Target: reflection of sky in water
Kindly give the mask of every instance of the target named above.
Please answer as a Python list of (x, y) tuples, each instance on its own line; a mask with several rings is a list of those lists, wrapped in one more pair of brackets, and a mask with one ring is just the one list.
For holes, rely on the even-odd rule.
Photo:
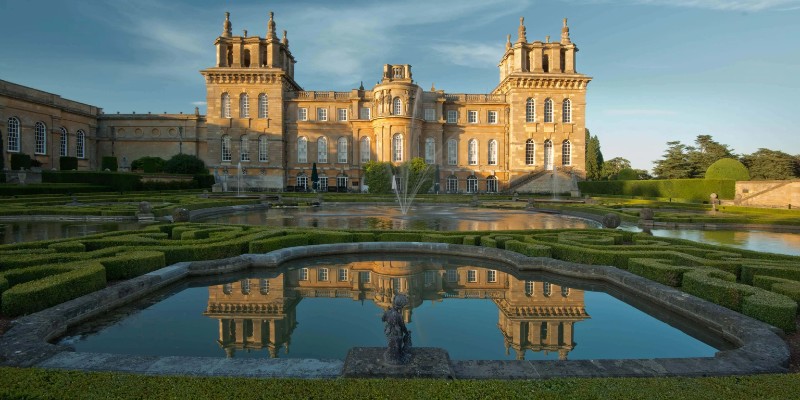
[(135, 222), (128, 221), (122, 222), (93, 222), (89, 223), (83, 222), (49, 221), (11, 222), (0, 221), (0, 243), (4, 244), (56, 239), (85, 236), (92, 234), (122, 230), (137, 229), (145, 225)]
[(792, 233), (756, 231), (698, 230), (686, 230), (654, 229), (650, 232), (655, 236), (685, 239), (709, 244), (722, 245), (757, 251), (793, 255), (800, 255), (800, 234)]
[(439, 205), (415, 205), (404, 217), (397, 206), (351, 205), (338, 204), (312, 208), (288, 209), (271, 209), (267, 211), (257, 211), (207, 218), (202, 222), (211, 222), (286, 227), (318, 227), (332, 229), (436, 230), (443, 231), (504, 230), (534, 229), (597, 228), (601, 225), (596, 222), (579, 218), (520, 210), (505, 210)]

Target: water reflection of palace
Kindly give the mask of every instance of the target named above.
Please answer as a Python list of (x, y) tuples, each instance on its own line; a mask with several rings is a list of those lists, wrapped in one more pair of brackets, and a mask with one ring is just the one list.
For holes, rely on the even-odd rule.
[(407, 293), (410, 307), (403, 311), (407, 323), (411, 322), (412, 310), (426, 300), (438, 302), (446, 298), (473, 299), (491, 299), (499, 309), (498, 326), (503, 336), (507, 355), (513, 348), (517, 359), (523, 359), (526, 351), (558, 352), (560, 360), (566, 359), (569, 352), (575, 347), (573, 324), (590, 317), (585, 310), (583, 291), (540, 281), (522, 280), (502, 271), (473, 266), (450, 266), (437, 262), (421, 259), (417, 261), (363, 261), (335, 264), (318, 264), (283, 272), (272, 278), (251, 278), (209, 288), (208, 308), (203, 314), (219, 321), (219, 344), (231, 358), (237, 350), (267, 350), (274, 359), (282, 346), (288, 353), (291, 335), (296, 326), (296, 305), (306, 297), (349, 298), (356, 300), (370, 300), (383, 309), (388, 309), (394, 292)]

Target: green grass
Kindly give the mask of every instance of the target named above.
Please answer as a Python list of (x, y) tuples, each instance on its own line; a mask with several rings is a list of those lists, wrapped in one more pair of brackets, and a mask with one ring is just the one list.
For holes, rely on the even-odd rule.
[(219, 377), (152, 376), (105, 372), (85, 372), (24, 368), (0, 368), (0, 398), (115, 399), (230, 399), (269, 398), (292, 399), (447, 399), (639, 399), (784, 399), (793, 397), (800, 392), (800, 375), (794, 374), (699, 378), (598, 378), (584, 379), (570, 378), (510, 381), (488, 380), (482, 381), (470, 380), (456, 381), (413, 379), (350, 379), (316, 380)]

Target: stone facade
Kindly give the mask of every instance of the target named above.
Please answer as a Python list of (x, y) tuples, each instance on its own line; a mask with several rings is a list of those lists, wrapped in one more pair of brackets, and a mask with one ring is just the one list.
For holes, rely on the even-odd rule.
[(778, 208), (795, 208), (800, 207), (800, 180), (774, 180), (772, 181), (737, 181), (735, 185), (735, 193), (734, 204), (738, 205), (747, 206)]
[[(447, 93), (436, 89), (424, 90), (413, 81), (410, 64), (385, 64), (380, 81), (372, 88), (359, 87), (348, 92), (306, 91), (295, 81), (294, 66), (296, 62), (290, 50), (286, 30), (279, 39), (271, 12), (265, 37), (232, 34), (231, 18), (227, 12), (221, 35), (215, 40), (216, 64), (200, 72), (206, 80), (208, 115), (158, 114), (126, 114), (106, 115), (98, 108), (64, 100), (54, 95), (10, 84), (0, 87), (0, 118), (22, 115), (22, 152), (32, 153), (35, 121), (47, 120), (52, 144), (62, 124), (52, 116), (75, 109), (83, 111), (68, 119), (83, 127), (87, 135), (87, 151), (80, 165), (82, 169), (98, 168), (100, 156), (117, 155), (121, 165), (143, 156), (169, 157), (180, 152), (197, 155), (221, 177), (243, 173), (243, 189), (273, 190), (309, 188), (312, 167), (316, 163), (322, 190), (363, 190), (362, 168), (367, 161), (387, 161), (398, 164), (419, 156), (438, 167), (439, 192), (473, 192), (524, 191), (532, 177), (553, 169), (581, 180), (585, 175), (584, 148), (586, 88), (591, 78), (575, 71), (576, 46), (572, 43), (565, 18), (559, 42), (528, 41), (522, 17), (515, 43), (509, 35), (505, 53), (499, 63), (500, 83), (490, 94)], [(24, 98), (45, 98), (15, 106), (5, 86), (13, 86), (33, 94)], [(49, 156), (57, 153), (54, 148), (37, 157), (49, 168), (58, 166)], [(48, 111), (35, 114), (50, 99)], [(66, 126), (70, 133), (79, 127)], [(239, 181), (230, 179), (229, 188)]]

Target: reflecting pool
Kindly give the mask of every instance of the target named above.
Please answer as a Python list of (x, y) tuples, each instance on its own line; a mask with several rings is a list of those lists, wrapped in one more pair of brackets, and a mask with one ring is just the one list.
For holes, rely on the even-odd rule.
[(199, 219), (198, 221), (207, 222), (285, 227), (317, 227), (329, 229), (373, 229), (460, 231), (489, 230), (555, 229), (574, 228), (581, 229), (602, 227), (600, 223), (585, 219), (562, 215), (520, 210), (477, 208), (454, 205), (414, 205), (406, 216), (402, 214), (398, 206), (358, 204), (326, 204), (320, 207), (296, 208), (275, 208), (267, 210), (243, 212)]
[(800, 233), (757, 231), (704, 230), (662, 229), (652, 229), (651, 233), (655, 236), (685, 239), (709, 244), (730, 246), (738, 248), (764, 252), (792, 255), (800, 255)]
[(73, 346), (77, 351), (160, 356), (256, 357), (344, 359), (350, 347), (387, 345), (380, 316), (388, 308), (395, 290), (408, 294), (411, 305), (403, 313), (415, 347), (444, 347), (453, 359), (527, 360), (709, 357), (730, 345), (670, 314), (652, 311), (653, 305), (629, 303), (626, 295), (604, 293), (596, 284), (567, 281), (555, 276), (514, 273), (502, 264), (464, 258), (392, 254), (328, 257), (292, 261), (275, 270), (251, 270), (241, 274), (197, 279), (163, 291), (71, 331), (59, 343)]
[(0, 221), (0, 244), (18, 243), (25, 242), (87, 236), (92, 234), (124, 230), (138, 229), (146, 225), (134, 221), (114, 222), (57, 221)]

